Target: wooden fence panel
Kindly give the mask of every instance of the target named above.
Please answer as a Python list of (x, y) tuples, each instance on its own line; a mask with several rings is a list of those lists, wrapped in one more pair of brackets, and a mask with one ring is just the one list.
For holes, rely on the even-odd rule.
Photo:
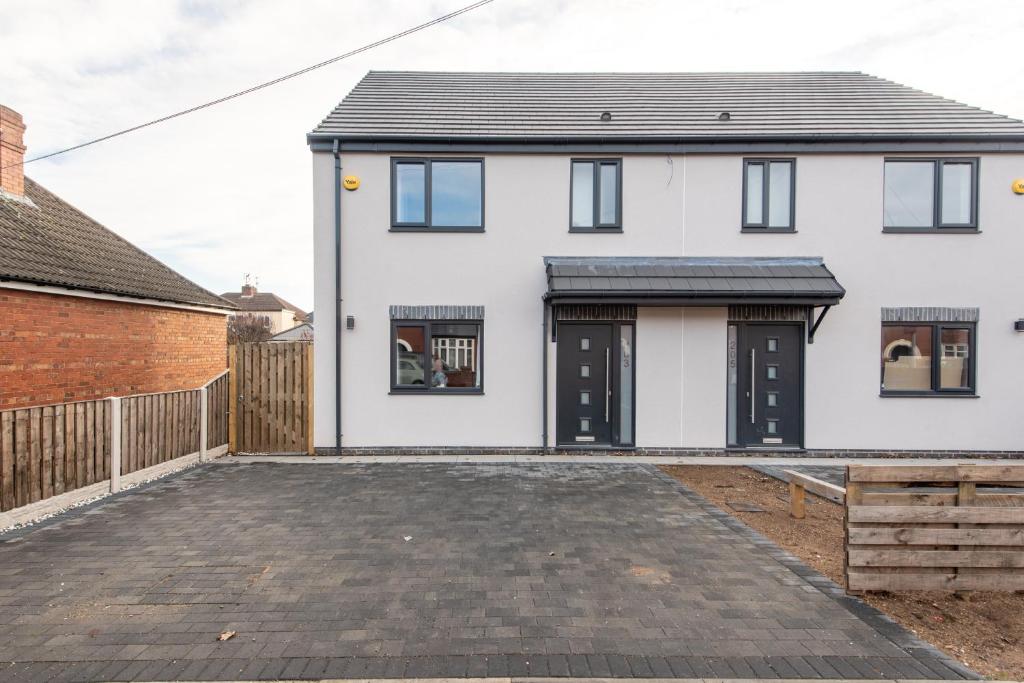
[[(122, 423), (120, 427), (122, 435), (122, 474), (127, 474), (185, 456), (199, 451), (200, 390), (196, 389), (122, 398)], [(214, 419), (224, 421), (224, 408), (214, 408), (210, 412)]]
[(213, 381), (207, 386), (207, 448), (213, 448), (228, 443), (228, 388), (230, 376), (226, 373)]
[(933, 467), (886, 465), (859, 465), (847, 467), (846, 546), (846, 577), (848, 590), (975, 590), (1013, 591), (1024, 589), (1024, 494), (1020, 490), (1024, 475), (1024, 465), (948, 465)]
[(6, 511), (101, 481), (109, 469), (109, 411), (105, 399), (4, 411), (0, 412), (0, 511)]
[(235, 449), (239, 452), (311, 452), (312, 380), (311, 346), (309, 342), (240, 343), (233, 348), (233, 365), (236, 369), (236, 395), (227, 398), (233, 408), (234, 438)]

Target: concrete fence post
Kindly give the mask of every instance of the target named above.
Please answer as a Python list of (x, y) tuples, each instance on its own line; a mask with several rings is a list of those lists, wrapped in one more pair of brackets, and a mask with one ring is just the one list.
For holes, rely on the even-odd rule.
[(207, 461), (208, 423), (208, 388), (205, 386), (200, 389), (200, 431), (199, 460), (201, 463)]
[(110, 466), (111, 470), (110, 479), (110, 493), (118, 493), (121, 488), (120, 480), (122, 468), (122, 424), (121, 397), (109, 397), (111, 422), (110, 441), (111, 457)]

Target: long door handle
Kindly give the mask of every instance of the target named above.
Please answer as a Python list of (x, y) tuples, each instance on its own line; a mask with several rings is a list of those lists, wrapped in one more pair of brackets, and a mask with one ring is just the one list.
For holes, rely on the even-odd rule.
[(755, 349), (751, 348), (750, 353), (751, 376), (750, 405), (750, 420), (751, 424), (755, 424), (756, 398), (755, 384), (756, 380), (756, 366), (755, 362), (756, 358), (756, 354)]
[(610, 403), (610, 348), (606, 348), (606, 366), (605, 381), (605, 419), (606, 423), (610, 421), (609, 417)]

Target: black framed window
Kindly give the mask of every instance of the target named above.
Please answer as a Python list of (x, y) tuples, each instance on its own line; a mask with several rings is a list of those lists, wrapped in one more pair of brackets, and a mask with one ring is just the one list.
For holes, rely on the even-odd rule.
[(742, 226), (743, 230), (789, 232), (794, 230), (795, 200), (795, 159), (745, 159), (743, 167)]
[(391, 329), (391, 389), (393, 393), (483, 393), (483, 321), (443, 320), (394, 320)]
[(622, 226), (621, 219), (621, 198), (622, 192), (621, 169), (621, 159), (573, 159), (571, 163), (571, 195), (570, 210), (571, 216), (570, 231), (620, 231)]
[(978, 158), (918, 159), (920, 158), (885, 159), (884, 168), (884, 203), (883, 230), (893, 232), (936, 231), (952, 230), (977, 231)]
[(889, 395), (974, 395), (976, 390), (976, 327), (974, 323), (883, 323), (881, 341), (881, 394)]
[(483, 192), (484, 172), (482, 159), (439, 158), (435, 159), (395, 158), (392, 162), (391, 193), (392, 197), (391, 222), (393, 230), (482, 231), (484, 226), (483, 218), (484, 204)]

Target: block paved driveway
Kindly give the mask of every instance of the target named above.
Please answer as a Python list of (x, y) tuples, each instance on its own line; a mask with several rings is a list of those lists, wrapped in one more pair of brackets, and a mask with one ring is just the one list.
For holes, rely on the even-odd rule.
[[(473, 676), (723, 677), (804, 678), (958, 678), (972, 675), (871, 610), (650, 465), (213, 464), (117, 496), (35, 528), (0, 536), (0, 680), (200, 680)], [(229, 641), (216, 640), (223, 630), (237, 632)]]

